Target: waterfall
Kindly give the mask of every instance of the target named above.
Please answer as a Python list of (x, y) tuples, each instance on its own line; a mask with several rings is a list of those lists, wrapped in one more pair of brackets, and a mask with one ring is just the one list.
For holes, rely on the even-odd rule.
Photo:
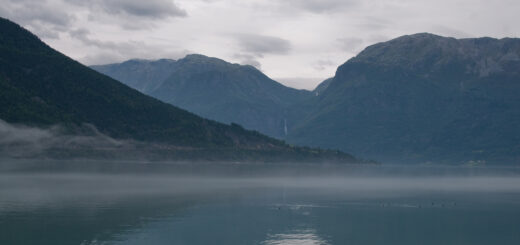
[(288, 130), (287, 131), (287, 126), (286, 119), (284, 119), (284, 130), (285, 136), (287, 136)]

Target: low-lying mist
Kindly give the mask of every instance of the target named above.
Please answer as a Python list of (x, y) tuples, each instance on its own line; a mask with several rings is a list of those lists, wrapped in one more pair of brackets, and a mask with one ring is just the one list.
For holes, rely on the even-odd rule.
[(102, 162), (59, 162), (58, 165), (84, 166), (89, 164), (92, 168), (69, 168), (64, 171), (56, 171), (52, 168), (43, 168), (23, 167), (27, 162), (10, 162), (17, 167), (3, 168), (0, 173), (0, 194), (2, 198), (0, 210), (10, 203), (24, 203), (37, 206), (73, 203), (80, 203), (84, 205), (101, 202), (123, 202), (130, 199), (177, 198), (195, 197), (200, 198), (212, 198), (226, 196), (248, 196), (279, 195), (287, 193), (294, 195), (312, 195), (320, 197), (340, 197), (348, 200), (385, 198), (432, 193), (520, 193), (520, 171), (516, 168), (478, 168), (456, 167), (363, 166), (311, 165), (260, 166), (256, 165), (246, 166), (231, 163), (213, 166), (209, 165), (177, 164), (153, 164), (122, 162), (118, 163)]
[[(35, 159), (76, 160), (80, 159), (97, 160), (110, 160), (157, 161), (172, 160), (179, 161), (188, 159), (192, 161), (213, 161), (213, 157), (223, 155), (228, 152), (221, 153), (222, 149), (209, 149), (192, 147), (180, 146), (162, 143), (140, 141), (132, 139), (115, 139), (99, 131), (94, 125), (85, 123), (78, 125), (56, 125), (43, 128), (24, 125), (10, 124), (0, 119), (0, 159)], [(233, 156), (233, 151), (228, 154)]]
[(56, 157), (65, 157), (75, 155), (81, 155), (80, 152), (104, 151), (123, 150), (129, 150), (138, 148), (134, 142), (118, 140), (114, 139), (99, 132), (93, 125), (85, 124), (75, 130), (81, 132), (81, 134), (69, 132), (69, 130), (57, 125), (46, 128), (31, 127), (22, 125), (16, 125), (8, 123), (0, 119), (0, 156), (4, 158), (31, 158), (55, 156)]

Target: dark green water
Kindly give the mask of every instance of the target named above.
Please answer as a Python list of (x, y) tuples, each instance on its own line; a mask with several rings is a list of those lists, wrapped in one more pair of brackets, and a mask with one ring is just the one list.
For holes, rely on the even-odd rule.
[(260, 174), (239, 173), (213, 175), (170, 171), (144, 172), (89, 171), (80, 173), (69, 171), (5, 171), (0, 174), (0, 244), (243, 244), (457, 244), (520, 244), (520, 180), (516, 169), (504, 169), (489, 171), (485, 169), (422, 169), (418, 171), (374, 169), (366, 170), (359, 168), (316, 172), (320, 174), (293, 174), (285, 169), (284, 174), (264, 172)]

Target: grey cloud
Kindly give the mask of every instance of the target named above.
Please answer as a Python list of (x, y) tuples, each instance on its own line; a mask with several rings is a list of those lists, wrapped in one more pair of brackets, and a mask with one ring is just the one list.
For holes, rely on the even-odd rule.
[(322, 13), (342, 11), (350, 7), (350, 8), (355, 7), (359, 4), (358, 1), (348, 0), (291, 0), (289, 1), (285, 2), (293, 7), (295, 6), (307, 11), (315, 13)]
[(79, 61), (86, 65), (101, 65), (122, 62), (131, 59), (148, 59), (153, 60), (165, 58), (172, 59), (179, 59), (195, 52), (189, 50), (169, 51), (159, 48), (148, 47), (126, 52), (118, 50), (114, 51), (103, 51), (90, 54), (80, 58)]
[(92, 53), (80, 58), (79, 59), (80, 62), (86, 65), (102, 65), (115, 63), (119, 63), (121, 62), (137, 56), (124, 56), (124, 55), (114, 51), (102, 51), (104, 52), (100, 52)]
[(82, 6), (86, 6), (94, 10), (101, 10), (109, 14), (143, 17), (154, 19), (159, 19), (169, 17), (183, 17), (187, 15), (186, 11), (182, 9), (171, 0), (149, 0), (145, 1), (141, 0), (65, 0), (65, 1)]
[(168, 50), (163, 47), (157, 47), (145, 46), (143, 47), (132, 47), (135, 49), (127, 51), (121, 49), (115, 50), (103, 50), (100, 52), (90, 54), (83, 57), (78, 60), (87, 65), (99, 65), (122, 62), (131, 59), (148, 59), (153, 60), (165, 58), (174, 59), (179, 59), (195, 52), (186, 49), (182, 50)]
[(233, 55), (233, 57), (239, 60), (241, 64), (245, 65), (249, 65), (253, 66), (258, 69), (261, 70), (261, 63), (258, 61), (256, 56), (248, 54), (237, 54)]
[(319, 60), (314, 64), (314, 68), (317, 70), (323, 70), (329, 67), (333, 66), (337, 66), (338, 64), (330, 60)]
[(139, 16), (149, 16), (153, 18), (164, 17), (169, 16), (181, 16), (183, 17), (187, 15), (186, 11), (181, 9), (170, 0), (146, 0), (148, 1), (136, 0), (131, 1), (129, 0), (115, 0), (111, 1), (106, 1), (106, 6), (111, 9), (117, 13), (119, 8), (123, 11), (129, 14)]
[(363, 39), (359, 38), (351, 37), (348, 38), (340, 38), (336, 40), (339, 42), (341, 49), (348, 52), (357, 52), (363, 43)]
[(65, 13), (62, 10), (54, 8), (57, 6), (52, 6), (48, 4), (44, 1), (41, 2), (37, 1), (20, 1), (8, 0), (0, 6), (0, 13), (5, 16), (13, 19), (18, 22), (22, 23), (27, 24), (37, 21), (42, 23), (46, 23), (58, 26), (68, 26), (74, 18), (73, 16)]
[(45, 25), (47, 24), (36, 22), (32, 22), (34, 23), (27, 24), (23, 24), (24, 26), (32, 32), (36, 34), (39, 38), (44, 39), (59, 39), (60, 37), (60, 33), (61, 33), (63, 29), (55, 26), (49, 25)]
[(391, 38), (385, 35), (377, 34), (373, 34), (375, 35), (371, 35), (367, 38), (367, 42), (370, 44), (376, 44), (374, 43), (384, 42), (390, 40)]
[(65, 9), (61, 7), (61, 4), (51, 3), (44, 1), (6, 0), (0, 7), (0, 15), (4, 17), (12, 20), (24, 26), (37, 34), (40, 38), (59, 38), (59, 33), (67, 30), (75, 19), (75, 16), (67, 13)]
[(80, 58), (81, 62), (87, 65), (95, 65), (119, 62), (133, 58), (157, 59), (162, 58), (168, 58), (177, 59), (183, 57), (187, 54), (192, 53), (192, 51), (184, 49), (176, 50), (168, 46), (156, 45), (151, 46), (143, 42), (132, 41), (120, 42), (105, 41), (94, 39), (89, 37), (90, 33), (87, 29), (77, 29), (69, 32), (69, 35), (73, 38), (80, 41), (85, 45), (95, 47), (99, 49), (100, 53), (92, 53), (84, 57)]
[(0, 15), (16, 22), (27, 28), (41, 38), (47, 38), (58, 39), (60, 34), (67, 32), (74, 26), (77, 25), (76, 20), (81, 19), (81, 13), (86, 12), (89, 21), (119, 26), (126, 29), (140, 29), (153, 27), (157, 20), (173, 17), (182, 17), (187, 16), (186, 11), (182, 9), (171, 0), (149, 0), (145, 1), (139, 0), (58, 0), (52, 1), (42, 0), (38, 1), (26, 0), (4, 0), (0, 6)]
[(357, 26), (361, 29), (367, 31), (377, 32), (381, 32), (395, 25), (390, 19), (386, 19), (374, 16), (367, 15), (359, 19), (359, 23), (357, 23)]
[(275, 78), (273, 79), (285, 85), (293, 88), (310, 90), (311, 92), (316, 86), (316, 84), (326, 79), (324, 78), (319, 78), (313, 77), (315, 78), (303, 77), (278, 77), (280, 78)]
[(468, 38), (475, 37), (463, 31), (452, 28), (447, 26), (441, 25), (435, 25), (430, 28), (433, 33), (437, 33), (441, 35), (453, 37), (458, 38)]
[(291, 43), (287, 40), (277, 37), (261, 35), (253, 34), (237, 34), (235, 36), (237, 40), (239, 45), (244, 52), (252, 54), (262, 58), (264, 54), (288, 54), (292, 47)]
[(106, 49), (126, 49), (134, 47), (136, 44), (132, 45), (128, 43), (118, 43), (106, 41), (101, 41), (89, 38), (89, 36), (90, 32), (86, 29), (75, 29), (77, 30), (70, 31), (69, 34), (70, 36), (79, 40), (85, 44), (91, 46), (95, 46), (99, 48)]

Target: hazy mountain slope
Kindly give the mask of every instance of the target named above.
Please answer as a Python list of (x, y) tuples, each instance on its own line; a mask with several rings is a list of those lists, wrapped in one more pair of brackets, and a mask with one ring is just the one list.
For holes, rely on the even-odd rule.
[(312, 109), (288, 136), (290, 142), (326, 147), (333, 147), (380, 160), (403, 162), (423, 162), (427, 161), (451, 163), (482, 160), (490, 162), (518, 162), (520, 154), (520, 39), (494, 39), (490, 38), (462, 39), (447, 38), (428, 34), (417, 34), (403, 37), (368, 47), (358, 55), (339, 67), (333, 80), (325, 91), (312, 99)]
[(328, 87), (333, 80), (333, 78), (329, 78), (323, 81), (312, 91), (315, 96), (317, 96), (324, 92)]
[[(145, 93), (166, 102), (188, 110), (204, 117), (227, 123), (235, 122), (249, 129), (253, 129), (268, 135), (281, 138), (285, 136), (285, 127), (295, 124), (288, 119), (288, 108), (311, 96), (309, 91), (292, 89), (274, 81), (253, 67), (229, 63), (219, 59), (198, 55), (189, 55), (177, 61), (168, 60), (150, 61), (140, 61), (132, 60), (123, 63), (91, 67)], [(169, 71), (169, 76), (163, 76)]]
[(290, 158), (301, 159), (307, 156), (317, 159), (353, 159), (350, 155), (337, 152), (291, 147), (282, 142), (254, 132), (245, 130), (237, 125), (230, 126), (201, 118), (193, 114), (140, 93), (65, 56), (49, 47), (28, 31), (5, 19), (0, 19), (0, 111), (0, 119), (13, 123), (37, 126), (64, 125), (72, 129), (79, 125), (86, 123), (94, 125), (102, 133), (118, 139), (128, 139), (187, 147), (199, 147), (215, 149), (236, 149), (243, 156), (233, 155), (237, 158), (246, 157), (253, 151), (259, 157), (279, 154)]
[(105, 65), (99, 65), (90, 67), (97, 71), (110, 76), (143, 93), (147, 94), (155, 90), (160, 86), (166, 78), (170, 76), (172, 71), (176, 68), (176, 61), (169, 59), (162, 59), (154, 61), (134, 59), (121, 63)]

